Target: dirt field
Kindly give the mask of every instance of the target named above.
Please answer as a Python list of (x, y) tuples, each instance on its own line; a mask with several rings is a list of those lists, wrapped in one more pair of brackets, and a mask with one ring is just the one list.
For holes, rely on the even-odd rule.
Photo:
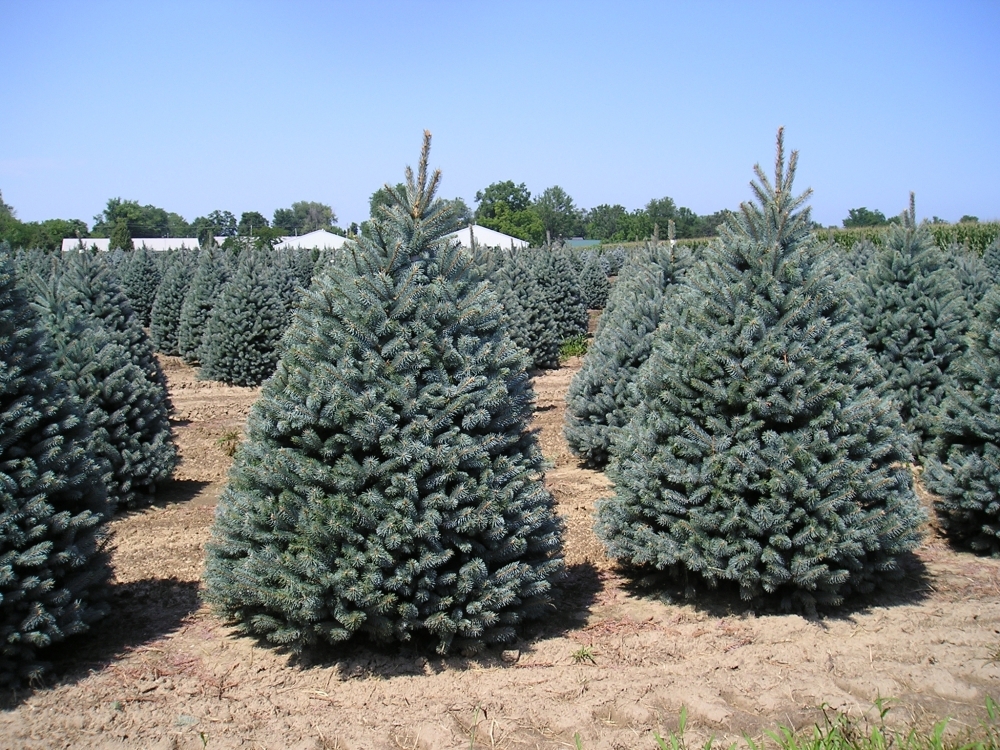
[(689, 713), (688, 741), (756, 735), (780, 722), (800, 728), (821, 719), (820, 704), (861, 715), (878, 696), (897, 699), (889, 720), (929, 722), (950, 715), (957, 730), (979, 720), (987, 693), (1000, 699), (1000, 562), (954, 551), (932, 533), (908, 564), (909, 575), (891, 599), (821, 619), (740, 610), (720, 594), (691, 603), (633, 587), (610, 565), (590, 527), (594, 501), (610, 491), (604, 475), (579, 468), (561, 436), (565, 392), (579, 361), (537, 378), (538, 418), (544, 454), (552, 463), (546, 479), (566, 520), (567, 579), (558, 594), (556, 617), (527, 631), (516, 645), (472, 659), (444, 658), (405, 648), (383, 653), (354, 645), (314, 663), (298, 664), (247, 639), (236, 637), (199, 602), (204, 547), (229, 460), (218, 440), (241, 426), (258, 391), (200, 382), (178, 359), (163, 360), (176, 410), (174, 426), (183, 458), (175, 478), (154, 507), (115, 519), (113, 616), (86, 637), (55, 650), (49, 684), (8, 696), (0, 720), (1, 748), (414, 748), (573, 748), (575, 733), (587, 750), (656, 748), (653, 733), (675, 730), (682, 705)]

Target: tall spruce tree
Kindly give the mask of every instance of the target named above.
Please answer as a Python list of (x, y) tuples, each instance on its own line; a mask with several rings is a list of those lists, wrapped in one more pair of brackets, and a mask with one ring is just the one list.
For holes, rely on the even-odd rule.
[(607, 464), (614, 434), (630, 422), (632, 408), (640, 401), (635, 382), (639, 371), (650, 355), (654, 334), (661, 322), (672, 285), (676, 284), (682, 271), (682, 262), (670, 244), (651, 243), (628, 263), (613, 289), (581, 368), (571, 382), (567, 397), (565, 435), (571, 451), (591, 467), (602, 468)]
[(975, 322), (969, 335), (970, 344), (966, 354), (954, 362), (952, 368), (957, 379), (956, 386), (950, 390), (936, 416), (934, 449), (943, 461), (933, 456), (928, 458), (923, 476), (927, 488), (938, 495), (935, 506), (946, 533), (959, 543), (968, 545), (978, 551), (1000, 556), (1000, 400), (996, 397), (1000, 390), (1000, 287), (994, 287), (978, 307)]
[(15, 283), (12, 260), (7, 252), (0, 254), (0, 509), (0, 685), (7, 687), (38, 677), (45, 666), (38, 661), (40, 651), (51, 644), (84, 631), (104, 613), (101, 590), (110, 572), (99, 546), (108, 513), (106, 490), (101, 479), (102, 468), (86, 449), (90, 438), (85, 419), (62, 381), (51, 372), (52, 359), (44, 333), (23, 292)]
[(858, 324), (867, 336), (869, 346), (885, 372), (889, 388), (911, 437), (911, 450), (919, 460), (925, 455), (925, 442), (932, 438), (933, 416), (952, 383), (947, 368), (964, 350), (969, 313), (962, 290), (955, 273), (934, 241), (928, 225), (917, 226), (911, 194), (911, 205), (899, 224), (890, 227), (883, 246), (860, 274), (855, 303)]
[(899, 575), (898, 557), (916, 545), (921, 514), (911, 485), (899, 416), (878, 389), (883, 376), (852, 323), (825, 259), (828, 250), (811, 236), (809, 210), (801, 209), (810, 192), (796, 197), (791, 189), (798, 155), (793, 151), (786, 171), (781, 129), (773, 184), (757, 166), (756, 202), (743, 204), (689, 274), (655, 341), (653, 353), (639, 377), (642, 406), (633, 410), (629, 425), (618, 433), (610, 472), (616, 495), (598, 505), (596, 530), (613, 557), (634, 565), (666, 571), (688, 584), (730, 582), (737, 584), (744, 600), (779, 599), (786, 606), (810, 610), (818, 604), (831, 605)]
[(529, 425), (533, 401), (525, 356), (502, 329), (503, 309), (487, 284), (476, 280), (469, 256), (446, 238), (457, 226), (450, 204), (433, 201), (440, 174), (427, 172), (428, 132), (416, 176), (407, 168), (405, 188), (384, 187), (392, 204), (375, 210), (369, 236), (358, 239), (347, 261), (329, 267), (307, 292), (284, 343), (282, 361), (250, 413), (246, 433), (218, 506), (206, 571), (207, 595), (217, 608), (246, 631), (293, 650), (365, 636), (375, 641), (405, 640), (420, 632), (437, 641), (439, 652), (511, 640), (519, 623), (546, 611), (551, 580), (560, 570), (561, 527), (553, 513), (553, 500), (541, 482), (542, 456)]
[[(258, 386), (274, 372), (278, 359), (278, 345), (288, 323), (288, 310), (278, 282), (279, 276), (267, 263), (272, 250), (249, 248), (242, 252), (236, 269), (222, 291), (220, 297), (209, 318), (200, 353), (202, 364), (199, 377), (240, 386)], [(280, 278), (288, 278), (282, 268)]]
[(200, 251), (197, 266), (182, 305), (178, 330), (178, 348), (181, 356), (190, 364), (200, 364), (202, 359), (201, 350), (209, 317), (230, 275), (229, 254), (218, 248), (207, 248)]

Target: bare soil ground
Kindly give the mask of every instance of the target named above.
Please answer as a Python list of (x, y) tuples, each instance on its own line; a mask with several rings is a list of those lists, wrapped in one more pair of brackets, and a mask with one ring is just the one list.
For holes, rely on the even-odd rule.
[(425, 748), (573, 748), (576, 732), (587, 750), (656, 748), (653, 733), (675, 730), (682, 705), (689, 713), (688, 741), (756, 736), (780, 722), (798, 729), (822, 719), (821, 704), (860, 715), (880, 696), (897, 699), (889, 720), (925, 724), (952, 715), (955, 730), (978, 722), (987, 692), (1000, 698), (1000, 562), (954, 551), (930, 529), (926, 542), (907, 563), (909, 576), (890, 597), (822, 618), (749, 611), (723, 592), (690, 601), (634, 585), (608, 561), (590, 526), (595, 501), (611, 491), (604, 474), (580, 468), (561, 437), (564, 397), (579, 361), (537, 376), (538, 426), (545, 457), (552, 463), (546, 479), (566, 523), (565, 553), (568, 570), (552, 620), (529, 628), (515, 645), (472, 658), (442, 657), (405, 647), (383, 652), (353, 645), (304, 664), (235, 634), (200, 602), (200, 577), (214, 509), (230, 460), (218, 440), (242, 426), (258, 391), (202, 382), (177, 359), (163, 360), (176, 410), (174, 425), (182, 457), (175, 479), (152, 507), (115, 518), (113, 615), (84, 637), (55, 649), (49, 683), (7, 696), (0, 718), (0, 748)]

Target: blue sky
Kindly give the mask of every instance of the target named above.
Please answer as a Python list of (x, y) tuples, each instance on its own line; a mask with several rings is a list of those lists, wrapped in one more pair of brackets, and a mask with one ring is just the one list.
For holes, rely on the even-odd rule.
[(916, 191), (918, 217), (1000, 219), (1000, 1), (936, 2), (582, 2), (182, 2), (77, 2), (0, 0), (0, 191), (22, 220), (93, 217), (116, 195), (177, 212), (189, 220), (215, 210), (272, 212), (301, 199), (331, 204), (343, 226), (367, 218), (369, 196), (380, 184), (400, 181), (405, 166), (416, 162), (424, 128), (433, 132), (432, 165), (443, 170), (442, 197), (462, 196), (473, 208), (475, 192), (498, 180), (524, 182), (534, 195), (558, 183), (584, 208), (617, 202), (632, 210), (664, 195), (703, 214), (746, 201), (755, 162), (772, 171), (775, 130), (784, 125), (787, 147), (801, 151), (796, 187), (812, 187), (814, 219), (837, 226), (853, 206), (898, 213)]

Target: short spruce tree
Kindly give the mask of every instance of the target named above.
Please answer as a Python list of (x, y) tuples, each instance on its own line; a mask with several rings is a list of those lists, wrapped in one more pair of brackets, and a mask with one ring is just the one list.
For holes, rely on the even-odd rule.
[(558, 367), (560, 343), (552, 317), (552, 312), (543, 295), (528, 264), (515, 252), (497, 251), (498, 262), (495, 274), (491, 278), (504, 305), (518, 310), (516, 327), (510, 328), (510, 333), (516, 343), (528, 352), (533, 366), (540, 369), (554, 369)]
[(898, 414), (878, 389), (883, 376), (851, 322), (824, 258), (827, 249), (811, 236), (809, 209), (800, 210), (809, 193), (796, 197), (791, 190), (798, 153), (793, 152), (786, 171), (780, 129), (774, 183), (757, 166), (756, 203), (743, 205), (687, 275), (670, 319), (660, 328), (651, 357), (639, 377), (642, 402), (616, 440), (610, 472), (616, 495), (598, 505), (596, 530), (612, 557), (633, 565), (666, 571), (685, 584), (734, 582), (745, 600), (766, 599), (809, 611), (819, 605), (832, 605), (900, 574), (899, 556), (916, 546), (921, 515), (912, 487)]
[(427, 174), (428, 133), (416, 177), (408, 168), (405, 190), (385, 186), (393, 203), (372, 216), (370, 237), (359, 238), (344, 262), (329, 267), (307, 292), (284, 342), (282, 360), (249, 415), (246, 439), (237, 452), (229, 481), (219, 501), (206, 569), (207, 595), (217, 608), (246, 631), (293, 650), (364, 636), (374, 641), (403, 641), (422, 633), (436, 641), (439, 652), (511, 640), (519, 623), (546, 611), (551, 581), (560, 569), (561, 528), (540, 477), (542, 460), (534, 434), (528, 428), (533, 402), (524, 355), (499, 324), (504, 313), (489, 285), (476, 280), (469, 256), (445, 237), (457, 227), (449, 206), (433, 200), (440, 173)]
[(150, 327), (152, 308), (163, 276), (149, 250), (144, 246), (127, 254), (127, 259), (120, 269), (121, 286), (142, 326)]
[(178, 327), (178, 348), (181, 356), (190, 364), (201, 364), (201, 347), (202, 347), (209, 317), (230, 275), (229, 253), (218, 248), (206, 248), (200, 251), (195, 271), (182, 304)]
[(111, 508), (133, 508), (150, 503), (159, 485), (169, 479), (178, 459), (167, 417), (167, 407), (162, 386), (148, 379), (145, 372), (134, 362), (129, 351), (100, 320), (84, 313), (73, 301), (74, 296), (61, 293), (57, 276), (46, 285), (38, 284), (34, 306), (53, 346), (53, 372), (79, 400), (90, 431), (88, 450), (107, 467), (104, 476)]
[(110, 572), (99, 546), (108, 512), (106, 491), (101, 478), (102, 468), (87, 450), (90, 438), (87, 423), (63, 382), (52, 371), (52, 358), (45, 335), (23, 291), (16, 285), (10, 255), (0, 253), (0, 509), (0, 684), (8, 688), (39, 676), (44, 668), (38, 657), (45, 647), (85, 630), (104, 613), (102, 588)]
[(258, 386), (274, 372), (278, 359), (278, 344), (288, 324), (288, 311), (279, 280), (285, 278), (284, 270), (275, 272), (267, 261), (272, 250), (248, 248), (243, 251), (233, 275), (223, 288), (220, 297), (209, 318), (200, 352), (202, 363), (199, 377), (240, 386)]
[(531, 252), (532, 269), (539, 291), (539, 297), (547, 307), (552, 326), (559, 344), (574, 337), (586, 335), (588, 327), (589, 318), (577, 274), (567, 253), (561, 250), (547, 247)]
[(610, 292), (610, 284), (599, 255), (592, 252), (587, 258), (580, 273), (579, 282), (584, 304), (589, 310), (599, 310), (604, 308)]
[(943, 457), (941, 461), (933, 456), (927, 460), (923, 479), (927, 488), (938, 495), (934, 505), (945, 532), (958, 543), (968, 545), (977, 551), (1000, 556), (1000, 400), (996, 397), (1000, 390), (1000, 288), (994, 287), (980, 305), (969, 337), (969, 348), (966, 354), (951, 365), (958, 382), (944, 400), (936, 415), (934, 452)]
[(189, 289), (193, 273), (193, 266), (191, 256), (187, 251), (174, 251), (174, 256), (167, 265), (151, 309), (150, 326), (150, 338), (155, 350), (163, 354), (176, 356), (180, 354), (178, 335), (183, 304)]
[(638, 373), (649, 357), (655, 333), (664, 314), (671, 287), (677, 283), (682, 269), (678, 255), (669, 244), (653, 243), (635, 255), (615, 284), (580, 371), (574, 376), (569, 388), (564, 433), (571, 450), (589, 466), (602, 469), (608, 462), (614, 434), (630, 422), (632, 408), (641, 400), (635, 386)]

